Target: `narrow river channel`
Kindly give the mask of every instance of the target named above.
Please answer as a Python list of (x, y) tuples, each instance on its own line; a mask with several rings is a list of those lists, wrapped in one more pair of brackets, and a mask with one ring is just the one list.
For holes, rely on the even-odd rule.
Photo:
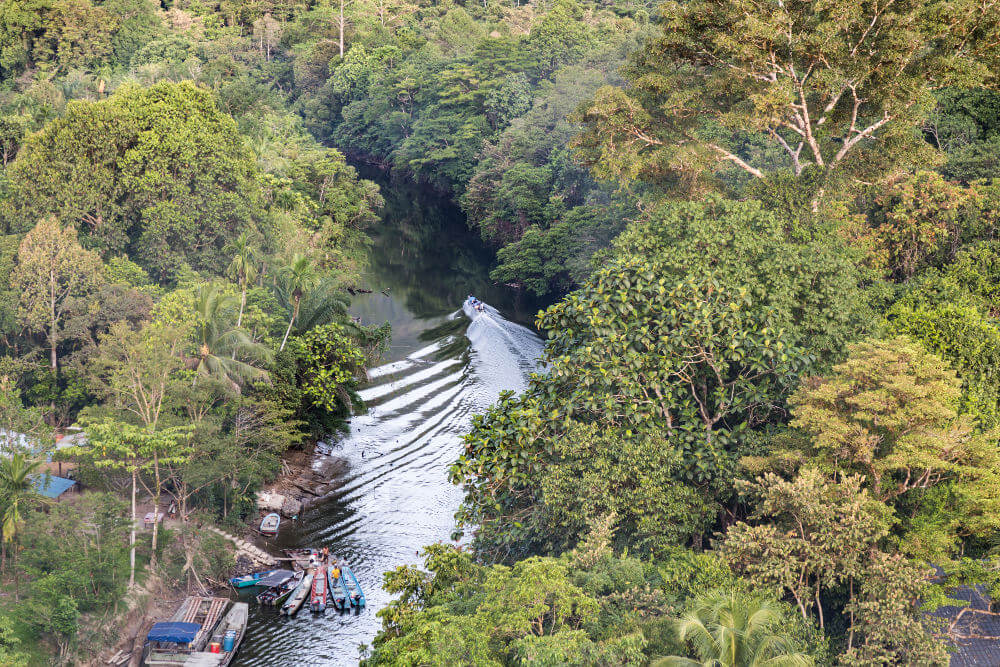
[[(391, 599), (381, 588), (382, 573), (400, 565), (421, 563), (417, 553), (425, 544), (449, 540), (462, 491), (448, 482), (448, 469), (461, 450), (461, 437), (468, 429), (473, 415), (485, 410), (504, 389), (522, 390), (541, 353), (542, 341), (525, 325), (533, 319), (537, 305), (520, 302), (512, 292), (488, 283), (489, 254), (467, 228), (458, 208), (410, 183), (381, 182), (387, 202), (381, 226), (375, 230), (367, 281), (374, 293), (356, 297), (351, 311), (368, 323), (392, 322), (394, 337), (386, 363), (371, 371), (372, 380), (361, 392), (369, 412), (351, 419), (348, 432), (329, 439), (329, 456), (344, 458), (348, 470), (336, 496), (309, 511), (295, 524), (285, 523), (276, 548), (328, 546), (351, 563), (366, 593), (368, 605), (364, 611), (341, 614), (331, 608), (321, 615), (304, 610), (291, 620), (252, 603), (248, 633), (234, 664), (245, 666), (357, 665), (360, 644), (370, 644), (381, 624), (375, 613)], [(492, 305), (486, 313), (462, 312), (462, 303), (470, 292)]]

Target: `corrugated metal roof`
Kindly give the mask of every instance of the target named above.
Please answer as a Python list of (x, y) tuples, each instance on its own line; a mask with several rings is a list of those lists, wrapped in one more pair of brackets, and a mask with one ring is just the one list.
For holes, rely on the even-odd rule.
[(37, 475), (33, 480), (33, 484), (37, 492), (44, 496), (51, 498), (57, 498), (75, 484), (75, 480), (55, 476), (47, 474)]

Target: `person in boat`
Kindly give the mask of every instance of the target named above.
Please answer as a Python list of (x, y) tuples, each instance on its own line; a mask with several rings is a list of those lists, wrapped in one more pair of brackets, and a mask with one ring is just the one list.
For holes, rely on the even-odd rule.
[(339, 579), (341, 575), (341, 571), (339, 566), (338, 565), (334, 565), (331, 571), (332, 576), (334, 580), (335, 580)]

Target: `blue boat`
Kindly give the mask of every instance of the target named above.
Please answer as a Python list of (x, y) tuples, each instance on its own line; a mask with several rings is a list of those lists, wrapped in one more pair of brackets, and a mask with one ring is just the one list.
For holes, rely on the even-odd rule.
[(350, 602), (353, 606), (360, 608), (365, 606), (366, 602), (364, 594), (356, 577), (351, 569), (345, 562), (341, 564), (342, 574), (342, 581), (347, 589)]
[[(242, 588), (257, 585), (260, 580), (284, 573), (287, 573), (288, 577), (292, 576), (293, 572), (276, 569), (273, 570), (258, 572), (239, 577), (234, 577), (229, 580), (230, 584), (235, 588)], [(272, 582), (266, 585), (274, 585)]]
[(344, 583), (342, 571), (336, 565), (332, 565), (327, 568), (330, 585), (329, 590), (330, 597), (335, 608), (342, 611), (348, 606), (348, 593), (347, 588)]

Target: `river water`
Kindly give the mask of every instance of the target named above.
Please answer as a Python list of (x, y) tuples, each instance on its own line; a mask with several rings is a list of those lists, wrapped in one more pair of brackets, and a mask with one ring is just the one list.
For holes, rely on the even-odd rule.
[[(421, 564), (417, 553), (424, 545), (450, 539), (462, 491), (448, 481), (449, 467), (459, 454), (473, 414), (483, 412), (503, 390), (522, 390), (535, 367), (543, 345), (537, 335), (524, 325), (532, 321), (538, 305), (522, 302), (509, 290), (491, 285), (487, 277), (490, 255), (467, 228), (460, 211), (446, 201), (412, 184), (382, 181), (386, 201), (382, 224), (374, 232), (367, 283), (375, 291), (355, 298), (351, 311), (368, 323), (392, 322), (393, 342), (384, 364), (371, 371), (371, 382), (360, 391), (369, 411), (350, 420), (348, 431), (328, 441), (329, 456), (344, 458), (348, 470), (336, 495), (306, 513), (295, 523), (284, 523), (276, 548), (327, 546), (350, 562), (366, 593), (368, 605), (362, 612), (311, 614), (306, 608), (290, 620), (252, 602), (248, 632), (234, 664), (244, 666), (283, 666), (356, 665), (359, 659), (358, 645), (370, 644), (381, 625), (375, 613), (391, 599), (381, 588), (382, 573), (403, 564)], [(471, 292), (491, 305), (485, 314), (462, 308), (463, 301)]]

